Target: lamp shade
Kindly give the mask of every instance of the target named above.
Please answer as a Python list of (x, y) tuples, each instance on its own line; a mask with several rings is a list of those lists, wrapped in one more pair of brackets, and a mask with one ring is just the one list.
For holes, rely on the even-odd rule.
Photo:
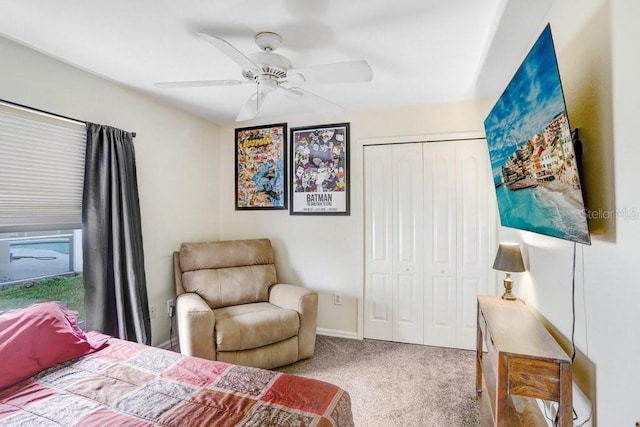
[(525, 269), (519, 244), (515, 243), (500, 243), (498, 249), (496, 257), (493, 265), (493, 269), (508, 272), (524, 272)]

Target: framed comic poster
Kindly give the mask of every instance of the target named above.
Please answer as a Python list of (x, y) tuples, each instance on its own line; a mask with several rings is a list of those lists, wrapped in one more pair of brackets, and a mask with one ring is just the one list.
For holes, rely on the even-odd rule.
[(236, 172), (235, 180), (236, 188), (236, 197), (235, 210), (287, 209), (286, 172), (286, 149), (287, 127), (286, 123), (246, 128), (239, 128), (235, 130), (235, 150)]
[(291, 171), (290, 190), (291, 196), (290, 215), (350, 215), (349, 164), (349, 123), (337, 124), (292, 128), (290, 132), (291, 162)]

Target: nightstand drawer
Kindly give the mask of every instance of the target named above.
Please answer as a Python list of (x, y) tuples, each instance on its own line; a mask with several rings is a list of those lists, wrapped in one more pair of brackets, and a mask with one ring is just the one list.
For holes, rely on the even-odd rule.
[(508, 369), (513, 374), (509, 376), (509, 390), (514, 394), (524, 395), (539, 399), (555, 401), (560, 401), (560, 364), (550, 361), (535, 360), (527, 358), (513, 358), (509, 360)]

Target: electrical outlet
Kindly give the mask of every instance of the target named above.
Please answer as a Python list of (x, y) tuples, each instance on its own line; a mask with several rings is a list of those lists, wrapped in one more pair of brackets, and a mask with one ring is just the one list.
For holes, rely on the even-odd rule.
[(150, 316), (151, 319), (155, 319), (156, 315), (156, 307), (155, 305), (151, 305), (149, 308), (149, 312)]
[(175, 299), (169, 299), (171, 300), (167, 300), (166, 305), (167, 312), (167, 316), (171, 318), (174, 317), (175, 311), (175, 306), (176, 304)]
[(334, 296), (334, 304), (337, 305), (342, 305), (342, 295), (338, 293), (335, 293)]

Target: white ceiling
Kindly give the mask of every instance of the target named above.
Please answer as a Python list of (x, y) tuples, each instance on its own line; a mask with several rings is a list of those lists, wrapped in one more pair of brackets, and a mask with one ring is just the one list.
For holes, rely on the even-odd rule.
[[(499, 95), (542, 27), (544, 17), (553, 0), (246, 0), (225, 1), (215, 0), (55, 0), (0, 0), (0, 35), (90, 72), (136, 89), (183, 109), (220, 124), (232, 123), (246, 100), (255, 89), (252, 85), (170, 89), (156, 88), (154, 82), (188, 80), (241, 79), (241, 67), (210, 44), (194, 35), (198, 31), (220, 36), (246, 54), (259, 51), (253, 39), (256, 33), (264, 31), (278, 32), (284, 40), (277, 52), (287, 57), (298, 67), (365, 58), (373, 70), (373, 82), (367, 83), (304, 85), (305, 89), (345, 107), (346, 111), (445, 102)], [(272, 97), (262, 107), (259, 119), (308, 113), (291, 99)]]

